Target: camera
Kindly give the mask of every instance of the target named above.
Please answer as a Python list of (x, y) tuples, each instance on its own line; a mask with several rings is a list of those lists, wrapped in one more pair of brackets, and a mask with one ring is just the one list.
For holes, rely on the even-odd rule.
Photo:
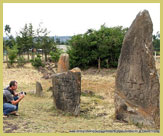
[(20, 94), (22, 94), (26, 95), (28, 93), (24, 92), (20, 92)]

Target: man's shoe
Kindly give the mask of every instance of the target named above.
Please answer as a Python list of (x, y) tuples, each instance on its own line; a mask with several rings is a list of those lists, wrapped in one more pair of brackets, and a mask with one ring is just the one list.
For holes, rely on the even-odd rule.
[(15, 111), (14, 111), (10, 113), (10, 115), (19, 116), (19, 114)]
[(16, 113), (16, 111), (12, 111), (14, 112), (11, 112), (8, 114), (12, 115)]
[(20, 116), (19, 115), (18, 113), (16, 113), (12, 115), (16, 116)]

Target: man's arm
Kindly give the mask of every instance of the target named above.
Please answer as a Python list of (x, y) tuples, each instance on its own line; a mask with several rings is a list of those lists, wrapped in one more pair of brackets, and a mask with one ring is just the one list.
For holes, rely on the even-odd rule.
[(14, 90), (13, 94), (14, 96), (18, 96), (19, 94), (20, 93), (16, 93)]
[(15, 100), (17, 101), (13, 100), (10, 102), (14, 105), (15, 105), (19, 103), (24, 97), (23, 93), (22, 95), (20, 95), (19, 99)]

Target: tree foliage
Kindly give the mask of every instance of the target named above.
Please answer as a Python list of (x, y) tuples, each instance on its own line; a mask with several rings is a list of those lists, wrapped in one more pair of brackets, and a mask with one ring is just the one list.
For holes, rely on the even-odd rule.
[(45, 61), (49, 60), (48, 59), (47, 55), (49, 54), (53, 47), (53, 46), (57, 45), (56, 44), (54, 40), (54, 38), (48, 36), (49, 32), (50, 33), (47, 29), (48, 28), (44, 28), (40, 25), (42, 25), (40, 22), (39, 27), (36, 31), (37, 35), (36, 41), (37, 45), (37, 49), (43, 49), (43, 50), (45, 57)]
[(94, 66), (98, 66), (99, 70), (101, 67), (117, 67), (118, 63), (118, 59), (119, 57), (122, 44), (124, 36), (127, 30), (127, 28), (124, 28), (120, 26), (116, 27), (113, 27), (109, 28), (104, 25), (103, 24), (99, 30), (97, 30), (89, 29), (86, 33), (73, 36), (71, 40), (69, 41), (70, 47), (70, 48), (68, 51), (70, 58), (70, 65), (71, 67), (75, 67), (86, 68)]
[(8, 47), (12, 48), (16, 43), (15, 39), (14, 38), (10, 33), (11, 31), (11, 27), (9, 25), (5, 25), (5, 28), (4, 28), (6, 36), (6, 39), (3, 39), (3, 51), (6, 51)]
[(156, 51), (159, 55), (160, 51), (160, 32), (157, 32), (156, 35), (153, 35), (153, 41), (154, 51)]
[[(32, 60), (34, 60), (34, 56), (38, 53), (41, 48), (42, 52), (42, 56), (44, 53), (45, 57), (45, 61), (49, 60), (48, 59), (48, 56), (52, 50), (53, 47), (57, 45), (56, 44), (53, 37), (48, 36), (49, 32), (50, 33), (47, 29), (42, 27), (42, 23), (40, 23), (38, 28), (36, 29), (34, 29), (32, 24), (30, 22), (29, 24), (25, 24), (23, 28), (18, 32), (15, 38), (11, 35), (10, 36), (11, 29), (12, 28), (8, 25), (5, 26), (5, 31), (7, 38), (4, 38), (4, 44), (3, 48), (4, 52), (8, 49), (6, 48), (10, 48), (11, 49), (16, 43), (17, 47), (19, 56), (19, 58), (25, 53), (27, 53), (28, 55), (28, 61), (29, 59), (29, 54), (33, 54), (32, 55)], [(20, 61), (22, 60), (21, 58)], [(58, 51), (57, 49), (56, 51)], [(56, 53), (57, 55), (57, 52)]]
[(38, 53), (37, 56), (37, 57), (31, 60), (30, 59), (32, 66), (34, 66), (35, 68), (44, 67), (45, 66), (41, 59), (41, 57)]
[(11, 48), (8, 47), (7, 49), (9, 60), (9, 64), (12, 66), (14, 62), (17, 57), (18, 49), (17, 50), (17, 45), (15, 45)]
[(33, 48), (35, 47), (34, 38), (34, 32), (32, 24), (30, 22), (29, 26), (28, 24), (24, 24), (26, 25), (22, 28), (22, 31), (21, 29), (18, 36), (17, 34), (16, 41), (18, 46), (19, 54), (23, 54), (21, 53), (25, 52), (29, 53), (29, 49)]
[(51, 61), (57, 63), (59, 59), (60, 55), (64, 52), (60, 49), (58, 49), (55, 45), (52, 50), (50, 52)]

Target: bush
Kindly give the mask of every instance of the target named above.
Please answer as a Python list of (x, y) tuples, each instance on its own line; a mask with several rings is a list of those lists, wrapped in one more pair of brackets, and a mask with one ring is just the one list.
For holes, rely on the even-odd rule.
[(14, 62), (17, 57), (18, 50), (16, 45), (15, 45), (11, 48), (7, 48), (8, 55), (9, 61), (8, 62), (10, 66), (12, 66)]
[(41, 56), (38, 54), (36, 58), (31, 60), (30, 59), (32, 66), (34, 66), (35, 68), (39, 68), (40, 66), (44, 67), (45, 65), (42, 63)]
[(108, 28), (103, 25), (99, 30), (95, 30), (89, 29), (86, 33), (72, 36), (71, 40), (69, 41), (70, 47), (68, 51), (68, 53), (70, 57), (70, 66), (71, 68), (75, 67), (79, 67), (85, 69), (91, 67), (106, 68), (111, 67), (109, 68), (113, 68), (117, 67), (118, 63), (118, 59), (120, 54), (121, 49), (124, 36), (127, 31), (127, 28), (120, 27), (122, 26)]
[(56, 63), (57, 62), (58, 62), (60, 55), (63, 53), (62, 50), (58, 49), (57, 48), (55, 52), (53, 51), (50, 52), (50, 57), (52, 61)]
[(19, 67), (23, 67), (25, 65), (26, 61), (24, 57), (20, 56), (17, 60), (17, 66)]

